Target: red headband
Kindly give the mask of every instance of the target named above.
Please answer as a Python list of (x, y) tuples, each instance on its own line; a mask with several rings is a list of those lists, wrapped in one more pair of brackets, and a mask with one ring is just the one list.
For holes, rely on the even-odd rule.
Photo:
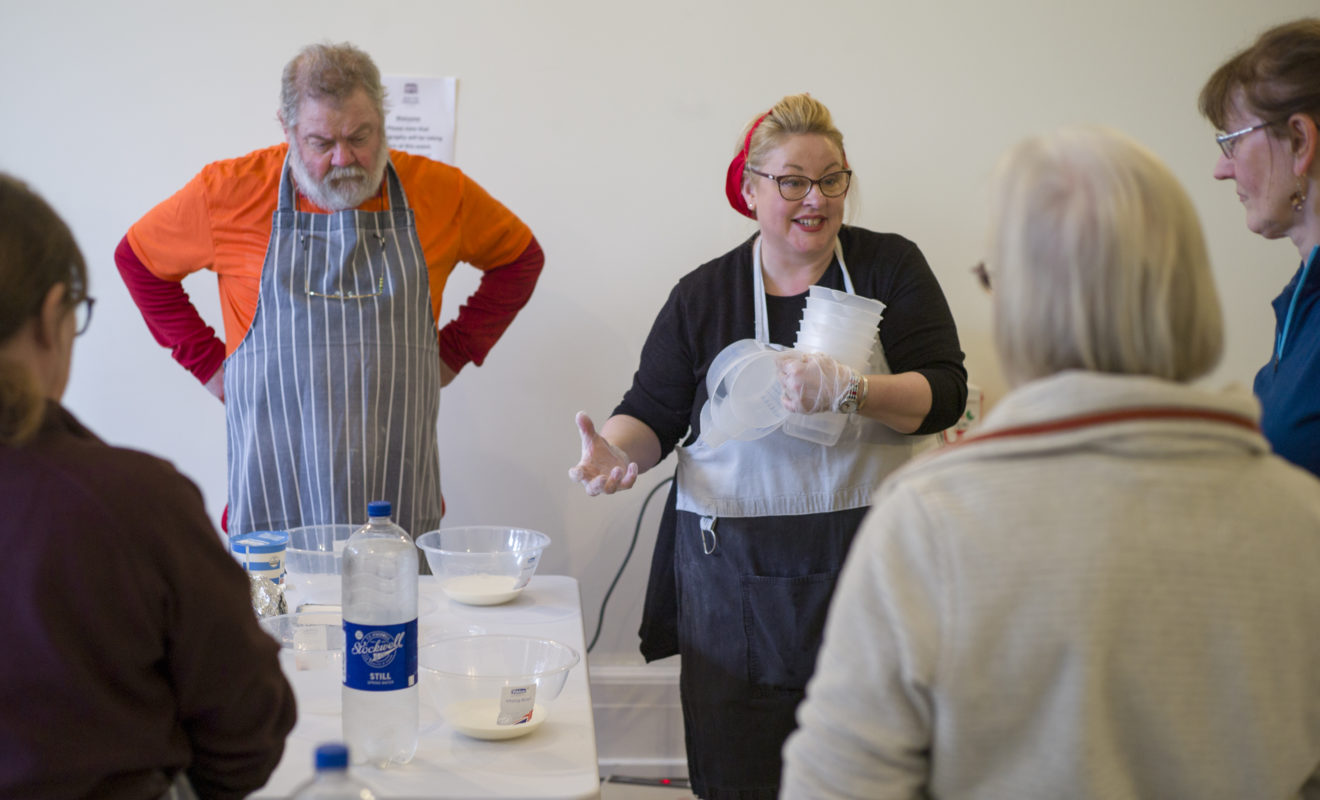
[(771, 112), (767, 111), (754, 122), (749, 130), (742, 148), (733, 158), (726, 173), (726, 195), (731, 206), (741, 214), (755, 220), (757, 215), (748, 207), (742, 194), (742, 178), (746, 167), (748, 152), (752, 135), (760, 124)]

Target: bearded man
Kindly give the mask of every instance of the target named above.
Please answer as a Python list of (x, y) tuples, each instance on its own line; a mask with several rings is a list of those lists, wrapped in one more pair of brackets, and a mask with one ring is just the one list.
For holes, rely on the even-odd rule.
[[(157, 341), (226, 405), (228, 441), (228, 531), (283, 530), (302, 525), (364, 522), (367, 500), (391, 499), (397, 522), (414, 535), (438, 527), (443, 511), (436, 430), (440, 392), (469, 361), (479, 365), (530, 296), (545, 259), (528, 226), (453, 166), (388, 148), (384, 127), (384, 93), (378, 70), (367, 54), (347, 43), (309, 45), (284, 67), (279, 115), (287, 143), (208, 165), (190, 182), (132, 226), (114, 254), (120, 273)], [(224, 341), (201, 319), (179, 281), (202, 268), (216, 272), (224, 320)], [(444, 282), (460, 260), (483, 271), (481, 283), (453, 321), (437, 329)]]

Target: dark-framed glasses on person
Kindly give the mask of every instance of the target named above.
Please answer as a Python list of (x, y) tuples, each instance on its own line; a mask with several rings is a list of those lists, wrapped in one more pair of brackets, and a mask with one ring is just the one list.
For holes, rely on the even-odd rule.
[(831, 172), (815, 180), (801, 175), (772, 175), (747, 167), (748, 172), (771, 180), (776, 183), (782, 198), (789, 201), (801, 200), (809, 194), (813, 186), (818, 186), (822, 195), (826, 197), (838, 197), (844, 195), (849, 189), (852, 170), (848, 169)]
[(89, 327), (95, 302), (94, 297), (86, 296), (77, 302), (74, 308), (76, 328), (75, 329), (76, 335), (82, 335)]

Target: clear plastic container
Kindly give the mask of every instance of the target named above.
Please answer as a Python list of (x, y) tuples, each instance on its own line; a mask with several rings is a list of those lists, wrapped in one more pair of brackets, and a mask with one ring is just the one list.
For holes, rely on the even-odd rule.
[[(878, 326), (885, 306), (883, 302), (816, 285), (810, 288), (794, 348), (804, 352), (820, 352), (863, 374), (872, 374), (878, 343)], [(836, 445), (848, 421), (848, 415), (825, 412), (814, 414), (792, 414), (783, 422), (782, 429), (787, 435), (828, 446)]]
[(417, 677), (418, 619), (418, 553), (408, 533), (390, 521), (391, 505), (383, 500), (368, 503), (369, 522), (349, 538), (342, 555), (342, 607), (345, 649), (345, 667), (342, 693), (343, 733), (355, 763), (370, 763), (380, 766), (410, 762), (417, 747), (419, 717)]
[(707, 373), (708, 405), (701, 412), (703, 436), (709, 444), (717, 445), (728, 439), (752, 440), (766, 435), (779, 428), (788, 413), (782, 403), (782, 388), (778, 380), (777, 358), (782, 349), (750, 339), (730, 343), (714, 360)]
[(882, 318), (882, 312), (862, 309), (829, 299), (814, 297), (807, 297), (803, 318), (824, 315), (850, 321), (869, 324), (873, 326), (878, 325)]
[(824, 412), (815, 414), (790, 414), (783, 424), (783, 433), (808, 441), (827, 446), (836, 445), (847, 423), (848, 415), (839, 413)]
[(882, 314), (886, 305), (881, 301), (818, 285), (814, 285), (809, 288), (809, 299), (817, 297), (837, 302), (854, 309)]

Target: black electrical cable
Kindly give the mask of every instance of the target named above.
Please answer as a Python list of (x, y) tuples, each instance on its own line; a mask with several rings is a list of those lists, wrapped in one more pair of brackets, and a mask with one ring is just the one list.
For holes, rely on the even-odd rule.
[(668, 483), (674, 480), (674, 476), (669, 476), (658, 483), (646, 496), (639, 512), (633, 536), (623, 560), (602, 601), (595, 633), (587, 647), (588, 654), (593, 649), (600, 635), (602, 628), (608, 602), (629, 561), (639, 537), (640, 530), (647, 506), (655, 494)]

